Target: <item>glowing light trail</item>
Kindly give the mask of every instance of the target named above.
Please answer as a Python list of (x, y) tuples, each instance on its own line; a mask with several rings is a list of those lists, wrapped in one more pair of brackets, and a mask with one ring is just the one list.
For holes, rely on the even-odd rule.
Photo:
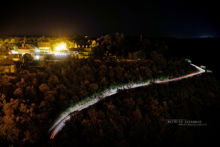
[[(54, 139), (54, 138), (60, 130), (61, 131), (67, 121), (71, 119), (71, 115), (75, 115), (78, 112), (89, 107), (90, 106), (95, 104), (101, 100), (105, 98), (113, 95), (117, 93), (118, 90), (122, 90), (131, 89), (139, 87), (146, 86), (151, 84), (151, 82), (147, 81), (149, 82), (141, 82), (126, 84), (112, 88), (108, 89), (97, 95), (94, 95), (81, 101), (75, 105), (74, 105), (66, 110), (65, 112), (61, 114), (59, 118), (58, 118), (50, 129), (51, 134), (50, 139)], [(156, 83), (161, 84), (163, 83), (167, 83), (169, 82), (181, 80), (187, 78), (204, 73), (205, 71), (205, 70), (193, 64), (190, 65), (194, 66), (197, 70), (197, 71), (186, 75), (175, 78), (161, 80), (157, 80), (152, 83)]]

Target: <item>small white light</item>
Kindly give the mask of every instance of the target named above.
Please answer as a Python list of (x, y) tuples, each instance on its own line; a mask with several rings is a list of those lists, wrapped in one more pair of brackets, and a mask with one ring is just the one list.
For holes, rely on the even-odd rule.
[(35, 57), (36, 60), (39, 60), (40, 58), (37, 54)]
[(37, 48), (35, 48), (35, 53), (39, 53), (41, 51)]
[(55, 52), (54, 55), (57, 56), (67, 56), (67, 53), (59, 52)]
[(18, 54), (18, 51), (13, 50), (12, 49), (11, 54)]

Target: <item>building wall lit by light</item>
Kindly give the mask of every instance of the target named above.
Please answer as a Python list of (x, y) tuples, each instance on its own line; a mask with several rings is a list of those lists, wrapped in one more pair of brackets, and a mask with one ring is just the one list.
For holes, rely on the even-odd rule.
[(51, 43), (49, 42), (38, 42), (38, 48), (40, 51), (41, 52), (47, 53), (51, 52)]
[(62, 42), (57, 44), (56, 43), (54, 50), (55, 48), (55, 52), (66, 51), (68, 50), (66, 44), (67, 43)]

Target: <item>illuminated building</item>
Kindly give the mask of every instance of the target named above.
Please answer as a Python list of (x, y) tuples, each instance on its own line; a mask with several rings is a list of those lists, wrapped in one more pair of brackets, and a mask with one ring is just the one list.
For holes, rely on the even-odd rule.
[(11, 60), (3, 60), (2, 62), (1, 60), (0, 67), (0, 73), (14, 73), (15, 71), (15, 66), (13, 61)]
[(66, 42), (62, 42), (54, 44), (53, 52), (52, 53), (56, 56), (68, 56), (69, 54), (69, 48), (68, 50)]
[(31, 47), (33, 46), (26, 44), (21, 44), (23, 45), (16, 50), (18, 51), (12, 50), (11, 52), (15, 54), (17, 53), (18, 54), (22, 54), (23, 55), (27, 53), (29, 54), (33, 54), (34, 52), (34, 48)]
[(88, 50), (81, 48), (72, 48), (70, 49), (69, 50), (69, 54), (75, 57), (80, 59), (83, 58), (88, 58), (90, 50), (89, 52)]
[(57, 52), (63, 52), (68, 51), (66, 44), (67, 43), (62, 42), (61, 43), (57, 43), (54, 48), (54, 51)]
[(17, 53), (16, 51), (11, 51), (14, 53), (22, 54), (22, 55), (27, 53), (30, 54), (31, 54), (31, 50), (29, 49), (18, 49)]
[(97, 46), (97, 44), (95, 40), (90, 41), (92, 42), (91, 45), (91, 47), (93, 47)]
[(69, 51), (70, 55), (71, 55), (75, 56), (79, 54), (79, 49), (75, 48), (70, 48)]
[(51, 51), (51, 43), (49, 42), (38, 42), (38, 47), (41, 53), (50, 53)]

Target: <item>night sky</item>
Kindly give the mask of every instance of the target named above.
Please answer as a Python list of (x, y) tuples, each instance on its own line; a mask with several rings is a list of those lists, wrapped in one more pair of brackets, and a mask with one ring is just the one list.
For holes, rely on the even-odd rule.
[(8, 4), (1, 3), (0, 16), (0, 35), (60, 35), (81, 35), (98, 36), (109, 33), (120, 32), (136, 35), (143, 34), (148, 36), (189, 37), (212, 37), (219, 36), (220, 30), (218, 15), (218, 5), (210, 0), (205, 3), (199, 2), (194, 2), (187, 0), (160, 0), (162, 1), (151, 0), (139, 1), (141, 0), (125, 1), (114, 0), (104, 1), (98, 1), (94, 0), (89, 2), (81, 0), (73, 1), (67, 1), (63, 0), (59, 2), (57, 1), (40, 0), (36, 1), (28, 1), (24, 2), (11, 0)]

